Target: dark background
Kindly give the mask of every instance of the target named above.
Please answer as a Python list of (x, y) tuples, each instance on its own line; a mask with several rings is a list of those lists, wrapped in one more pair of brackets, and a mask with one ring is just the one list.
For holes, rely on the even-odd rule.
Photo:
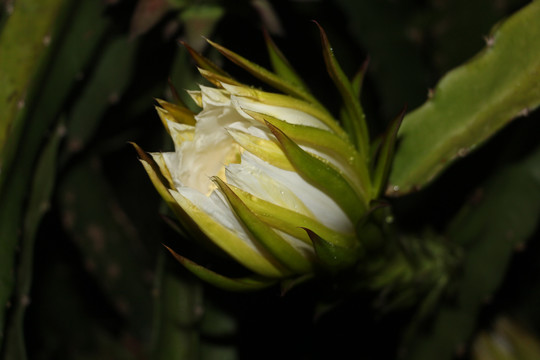
[[(322, 312), (316, 286), (304, 285), (283, 296), (277, 288), (249, 294), (230, 294), (202, 284), (165, 253), (162, 243), (189, 251), (198, 247), (171, 229), (159, 214), (168, 214), (128, 142), (135, 142), (148, 152), (171, 149), (154, 107), (154, 98), (169, 98), (168, 79), (182, 92), (202, 82), (186, 52), (176, 41), (198, 39), (190, 35), (202, 22), (215, 26), (206, 36), (259, 64), (269, 67), (261, 28), (270, 28), (273, 38), (320, 100), (337, 113), (340, 99), (325, 71), (318, 31), (312, 20), (318, 21), (326, 31), (345, 73), (352, 75), (368, 57), (370, 61), (361, 97), (373, 135), (379, 134), (406, 103), (411, 110), (425, 102), (428, 92), (448, 70), (460, 65), (482, 49), (492, 26), (527, 3), (521, 0), (329, 1), (271, 1), (280, 29), (272, 27), (250, 1), (179, 1), (155, 18), (134, 26), (136, 16), (143, 16), (135, 1), (123, 0), (99, 4), (101, 21), (93, 30), (101, 32), (69, 90), (54, 112), (49, 132), (62, 122), (67, 130), (59, 149), (49, 210), (42, 219), (31, 253), (32, 279), (23, 332), (29, 359), (396, 359), (401, 352), (402, 335), (414, 312), (410, 308), (386, 314), (373, 309), (373, 294), (355, 295)], [(457, 212), (490, 177), (506, 165), (522, 160), (538, 143), (538, 111), (513, 122), (473, 154), (451, 166), (442, 176), (420, 193), (391, 200), (397, 223), (405, 232), (420, 232), (427, 228), (443, 233)], [(514, 258), (493, 300), (481, 309), (474, 330), (486, 329), (502, 312), (526, 320), (527, 328), (538, 331), (540, 316), (535, 304), (538, 275), (538, 245), (533, 242)], [(205, 46), (199, 49), (243, 82), (264, 86)], [(189, 7), (208, 3), (222, 10), (222, 16), (215, 20), (185, 15)], [(5, 333), (16, 327), (15, 306), (9, 307)], [(48, 67), (60, 66), (65, 59), (60, 51), (55, 53)], [(72, 19), (79, 19), (81, 5), (74, 5)], [(6, 339), (3, 348), (7, 360), (11, 344)], [(74, 23), (67, 22), (64, 31), (66, 37)], [(54, 91), (56, 78), (46, 78)], [(70, 50), (76, 53), (83, 44), (74, 44)]]

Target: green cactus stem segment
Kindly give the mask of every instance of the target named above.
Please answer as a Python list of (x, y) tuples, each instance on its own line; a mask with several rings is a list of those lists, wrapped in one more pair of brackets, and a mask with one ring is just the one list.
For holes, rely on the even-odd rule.
[(168, 247), (164, 245), (173, 256), (179, 262), (188, 270), (201, 279), (221, 289), (229, 291), (242, 292), (260, 290), (276, 284), (275, 280), (262, 277), (256, 275), (240, 278), (232, 278), (221, 275), (190, 260), (178, 254)]
[(417, 190), (429, 183), (454, 161), (492, 136), (512, 119), (536, 108), (540, 105), (540, 26), (540, 1), (533, 1), (496, 27), (490, 36), (492, 44), (468, 62), (450, 72), (441, 79), (433, 91), (433, 96), (421, 106), (406, 116), (399, 131), (400, 142), (392, 168), (387, 195), (398, 196)]
[(343, 176), (328, 164), (306, 152), (279, 129), (267, 121), (266, 124), (278, 141), (283, 151), (297, 171), (303, 178), (324, 192), (334, 200), (342, 209), (353, 223), (357, 221), (366, 213), (368, 205), (366, 199), (360, 197)]
[(212, 179), (226, 197), (235, 213), (239, 218), (243, 224), (257, 240), (261, 244), (284, 266), (293, 272), (299, 274), (308, 273), (313, 269), (309, 260), (283, 238), (273, 231), (271, 227), (266, 224), (255, 215), (242, 201), (227, 184), (217, 177), (213, 177)]

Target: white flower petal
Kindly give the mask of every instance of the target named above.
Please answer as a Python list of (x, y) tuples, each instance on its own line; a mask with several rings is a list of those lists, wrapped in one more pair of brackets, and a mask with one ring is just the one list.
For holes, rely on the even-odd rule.
[(337, 160), (336, 155), (330, 154), (314, 148), (310, 146), (300, 145), (301, 148), (307, 152), (329, 163), (336, 170), (349, 181), (349, 184), (359, 193), (363, 193), (363, 189), (358, 177), (354, 169), (345, 161), (341, 161)]
[(167, 126), (169, 130), (170, 134), (175, 146), (177, 146), (186, 141), (192, 141), (194, 137), (195, 133), (195, 127), (193, 126), (175, 122), (171, 121), (167, 121)]
[[(291, 124), (303, 125), (331, 131), (325, 123), (308, 113), (278, 102), (273, 105), (264, 104), (264, 94), (257, 100), (244, 94), (238, 89), (217, 89), (200, 85), (200, 91), (193, 91), (189, 93), (203, 110), (195, 116), (196, 124), (192, 126), (171, 122), (166, 123), (175, 145), (175, 151), (157, 156), (161, 169), (170, 171), (166, 175), (175, 187), (170, 193), (178, 203), (194, 220), (208, 237), (237, 260), (254, 271), (269, 276), (284, 276), (284, 270), (268, 252), (257, 241), (235, 214), (225, 196), (209, 178), (216, 176), (254, 196), (253, 200), (261, 199), (310, 218), (333, 230), (343, 233), (354, 232), (354, 226), (338, 204), (322, 191), (305, 181), (294, 169), (277, 144), (274, 136), (265, 124), (249, 116), (247, 110), (271, 116)], [(303, 255), (309, 259), (314, 258), (314, 250), (310, 242), (300, 238), (299, 233), (277, 229), (273, 229)], [(304, 150), (328, 161), (348, 177), (350, 171), (330, 155), (303, 145)]]
[(266, 140), (271, 140), (275, 139), (268, 128), (264, 125), (251, 118), (246, 121), (241, 121), (235, 122), (227, 126), (227, 130), (232, 130), (241, 131), (260, 138)]
[(197, 105), (198, 106), (201, 108), (203, 107), (201, 91), (193, 90), (188, 90), (187, 92), (188, 94)]
[(155, 153), (149, 153), (149, 154), (153, 159), (154, 161), (158, 166), (161, 173), (164, 178), (167, 179), (169, 187), (177, 185), (174, 182), (173, 177), (170, 172), (168, 163), (170, 163), (168, 159), (166, 158), (168, 158), (170, 154), (176, 154), (174, 153), (157, 153), (153, 152)]
[[(235, 183), (233, 185), (264, 199), (278, 204), (286, 202), (289, 197), (284, 194), (294, 194), (301, 202), (313, 215), (316, 219), (326, 226), (334, 230), (346, 233), (353, 231), (353, 225), (338, 204), (323, 192), (305, 181), (298, 173), (285, 170), (273, 166), (246, 151), (242, 153), (241, 165), (232, 164), (227, 166), (228, 174)], [(295, 208), (294, 203), (285, 206), (290, 209), (302, 213), (299, 207)], [(275, 188), (265, 181), (260, 182), (260, 179), (269, 179), (274, 182)], [(261, 174), (258, 176), (247, 176), (250, 174)], [(253, 169), (257, 169), (256, 173)]]
[(243, 110), (248, 110), (271, 116), (288, 123), (293, 124), (309, 126), (329, 131), (331, 131), (329, 127), (321, 121), (313, 116), (301, 111), (294, 109), (278, 106), (268, 105), (248, 98), (231, 95), (231, 104), (236, 108), (239, 113), (246, 118), (252, 118)]
[(206, 109), (209, 105), (216, 106), (223, 106), (227, 107), (230, 106), (230, 99), (229, 94), (226, 90), (218, 89), (200, 85), (201, 92), (202, 98), (203, 109)]
[(224, 165), (230, 162), (239, 160), (240, 149), (227, 132), (226, 128), (236, 123), (247, 122), (230, 105), (228, 97), (224, 95), (222, 91), (210, 88), (202, 87), (201, 91), (205, 108), (195, 117), (196, 121), (195, 127), (188, 127), (177, 124), (172, 127), (171, 134), (175, 140), (175, 147), (176, 157), (169, 156), (167, 163), (176, 186), (188, 186), (208, 195), (215, 189), (215, 185), (210, 181), (210, 177), (218, 175), (224, 175)]
[(215, 220), (240, 238), (252, 248), (256, 250), (256, 246), (247, 231), (238, 220), (234, 214), (227, 201), (220, 192), (215, 191), (209, 196), (207, 196), (194, 189), (187, 187), (183, 187), (176, 190), (182, 195)]
[(283, 276), (283, 269), (278, 268), (274, 259), (263, 249), (255, 244), (250, 235), (238, 221), (230, 209), (227, 201), (219, 191), (214, 191), (210, 197), (204, 195), (194, 189), (184, 187), (175, 191), (170, 189), (170, 193), (176, 201), (195, 222), (206, 235), (218, 246), (242, 264), (255, 272), (265, 276), (274, 277), (278, 277)]
[(315, 217), (299, 198), (288, 188), (284, 186), (273, 178), (269, 176), (259, 168), (243, 161), (241, 164), (231, 164), (226, 167), (226, 173), (227, 183), (237, 187), (259, 198), (280, 206), (297, 212), (310, 217)]

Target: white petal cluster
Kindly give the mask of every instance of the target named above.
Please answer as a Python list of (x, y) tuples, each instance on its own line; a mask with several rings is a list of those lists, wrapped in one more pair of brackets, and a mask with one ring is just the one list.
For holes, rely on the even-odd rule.
[[(273, 163), (266, 155), (272, 153), (287, 163), (287, 159), (267, 125), (249, 115), (254, 112), (270, 116), (290, 124), (307, 126), (331, 132), (328, 126), (315, 117), (297, 109), (267, 104), (241, 95), (245, 89), (230, 85), (224, 85), (224, 90), (202, 86), (199, 91), (190, 92), (192, 97), (203, 110), (195, 116), (196, 122), (194, 126), (168, 121), (167, 125), (175, 146), (175, 152), (151, 155), (163, 159), (161, 172), (169, 174), (174, 187), (169, 190), (174, 199), (182, 208), (215, 243), (247, 267), (258, 273), (270, 276), (280, 276), (279, 268), (235, 214), (226, 197), (214, 183), (212, 177), (218, 177), (229, 186), (249, 194), (256, 201), (265, 201), (312, 219), (330, 230), (344, 234), (353, 232), (353, 224), (337, 203), (325, 193), (305, 180), (292, 166), (283, 166), (278, 162)], [(276, 228), (272, 229), (306, 257), (313, 256), (313, 246), (307, 240), (294, 237)], [(303, 149), (327, 161), (332, 161), (331, 157), (303, 145)], [(245, 249), (239, 249), (238, 244), (231, 244), (227, 239), (240, 239)], [(246, 143), (259, 144), (256, 151), (249, 151)], [(223, 239), (216, 239), (216, 232), (223, 235)], [(339, 168), (340, 164), (336, 163), (334, 167)], [(265, 152), (265, 145), (269, 150)]]

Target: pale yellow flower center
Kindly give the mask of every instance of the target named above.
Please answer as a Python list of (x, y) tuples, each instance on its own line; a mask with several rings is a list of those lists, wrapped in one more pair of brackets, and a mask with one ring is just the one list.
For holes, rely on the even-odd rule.
[[(239, 164), (241, 161), (241, 156), (244, 149), (236, 143), (232, 143), (231, 147), (223, 160), (223, 164), (215, 175), (225, 182), (226, 182), (225, 170), (227, 165), (232, 164)], [(210, 196), (211, 194), (217, 187), (213, 182), (209, 181), (208, 185), (208, 189), (205, 193), (206, 196)]]

